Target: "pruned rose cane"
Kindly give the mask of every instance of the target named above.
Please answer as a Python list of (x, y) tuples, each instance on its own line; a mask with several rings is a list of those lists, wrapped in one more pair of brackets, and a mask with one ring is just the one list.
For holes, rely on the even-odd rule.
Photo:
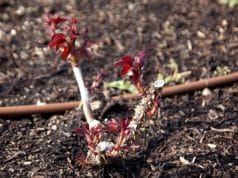
[[(134, 150), (139, 147), (135, 143), (134, 136), (135, 132), (139, 131), (141, 126), (143, 126), (147, 119), (151, 118), (157, 114), (160, 106), (159, 101), (160, 95), (160, 91), (163, 86), (163, 81), (157, 81), (153, 83), (148, 87), (143, 86), (142, 76), (144, 61), (146, 56), (144, 50), (136, 53), (135, 57), (129, 56), (125, 56), (113, 65), (121, 67), (121, 76), (128, 76), (139, 92), (142, 96), (142, 99), (135, 109), (134, 115), (131, 119), (127, 118), (120, 120), (112, 119), (108, 121), (104, 121), (100, 122), (94, 118), (90, 105), (88, 89), (85, 86), (80, 66), (80, 61), (91, 57), (90, 49), (95, 43), (94, 41), (90, 40), (87, 34), (88, 30), (81, 32), (78, 31), (78, 21), (74, 18), (68, 18), (57, 16), (45, 15), (44, 18), (47, 31), (52, 37), (48, 47), (51, 49), (55, 49), (57, 53), (61, 53), (62, 59), (72, 64), (71, 65), (81, 94), (81, 102), (83, 107), (83, 111), (87, 122), (82, 128), (75, 129), (75, 132), (80, 135), (84, 135), (87, 143), (88, 151), (86, 157), (82, 156), (77, 157), (82, 166), (89, 165), (98, 165), (106, 163), (112, 159)], [(78, 48), (75, 43), (80, 37), (81, 41), (81, 44)], [(101, 76), (99, 75), (97, 80), (101, 80)], [(93, 83), (93, 88), (95, 87)]]
[(128, 127), (131, 129), (131, 133), (132, 133), (136, 132), (138, 127), (144, 123), (145, 119), (151, 118), (157, 114), (159, 113), (160, 104), (159, 101), (160, 96), (160, 92), (164, 84), (164, 80), (158, 80), (153, 83), (148, 87), (145, 87), (142, 80), (142, 75), (145, 57), (145, 51), (140, 51), (136, 53), (135, 57), (129, 56), (124, 56), (123, 58), (113, 64), (116, 66), (122, 66), (121, 73), (122, 76), (127, 75), (131, 78), (132, 82), (136, 87), (139, 93), (142, 97), (142, 98), (139, 103), (135, 109), (135, 112), (133, 117), (132, 118)]
[[(135, 57), (127, 56), (123, 57), (123, 58), (114, 64), (121, 67), (121, 75), (127, 75), (131, 78), (132, 82), (136, 87), (138, 91), (142, 96), (142, 98), (140, 102), (135, 109), (134, 116), (130, 119), (124, 119), (118, 122), (116, 119), (112, 119), (109, 121), (105, 121), (95, 128), (89, 131), (88, 126), (74, 130), (80, 135), (84, 134), (88, 145), (88, 152), (86, 157), (80, 156), (79, 159), (81, 165), (98, 165), (106, 163), (114, 158), (119, 157), (132, 151), (139, 148), (139, 145), (136, 144), (134, 137), (136, 132), (139, 132), (141, 127), (145, 124), (147, 120), (152, 118), (156, 116), (159, 112), (160, 105), (159, 101), (161, 88), (163, 87), (165, 81), (159, 80), (153, 83), (148, 87), (144, 87), (142, 80), (142, 75), (145, 56), (145, 51), (141, 51), (137, 53)], [(113, 142), (109, 134), (117, 136)]]

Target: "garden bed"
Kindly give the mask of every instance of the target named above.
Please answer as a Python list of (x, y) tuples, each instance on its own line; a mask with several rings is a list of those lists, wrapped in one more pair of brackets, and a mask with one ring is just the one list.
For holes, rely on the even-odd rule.
[[(139, 1), (134, 2), (108, 1), (61, 1), (54, 2), (41, 0), (33, 1), (8, 1), (2, 0), (0, 4), (0, 106), (14, 106), (28, 104), (64, 102), (80, 100), (76, 83), (70, 65), (66, 64), (47, 49), (47, 45), (50, 40), (46, 38), (42, 22), (42, 14), (46, 12), (70, 15), (79, 19), (81, 29), (89, 28), (90, 36), (100, 41), (100, 46), (96, 58), (92, 61), (82, 63), (82, 69), (86, 79), (87, 86), (91, 85), (92, 79), (99, 71), (104, 70), (104, 82), (119, 80), (119, 71), (112, 64), (126, 54), (133, 54), (142, 49), (146, 49), (148, 53), (145, 69), (144, 80), (147, 84), (156, 79), (158, 74), (171, 75), (171, 69), (168, 65), (171, 58), (177, 64), (179, 72), (192, 72), (182, 81), (171, 81), (168, 85), (208, 78), (225, 72), (217, 69), (227, 67), (232, 72), (236, 72), (238, 67), (238, 13), (237, 8), (229, 8), (214, 1), (164, 0)], [(0, 177), (92, 177), (210, 177), (235, 177), (238, 173), (238, 108), (238, 83), (230, 85), (163, 98), (161, 102), (161, 118), (155, 121), (154, 125), (137, 139), (141, 146), (139, 151), (114, 163), (100, 167), (82, 168), (77, 161), (77, 156), (86, 152), (85, 141), (71, 131), (76, 128), (85, 120), (81, 110), (77, 108), (67, 112), (41, 115), (7, 116), (0, 118)], [(103, 100), (101, 107), (93, 113), (100, 119), (109, 118), (123, 118), (132, 116), (133, 109), (138, 100), (122, 100), (117, 103), (104, 99), (100, 89), (92, 92), (92, 100)], [(121, 94), (120, 90), (108, 89), (107, 93), (111, 96)]]

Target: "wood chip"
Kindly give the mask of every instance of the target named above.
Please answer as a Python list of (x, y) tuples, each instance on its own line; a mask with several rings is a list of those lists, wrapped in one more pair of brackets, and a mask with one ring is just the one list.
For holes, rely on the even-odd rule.
[(199, 31), (197, 31), (197, 36), (202, 39), (205, 39), (206, 37), (206, 36), (203, 32)]
[(31, 165), (32, 162), (30, 161), (27, 161), (23, 162), (23, 165)]
[(236, 131), (232, 128), (227, 128), (219, 129), (212, 127), (209, 128), (213, 131), (220, 132), (234, 132)]
[(191, 164), (190, 161), (186, 160), (184, 157), (180, 156), (179, 159), (179, 160), (183, 165), (187, 165)]
[(217, 145), (208, 143), (207, 146), (212, 149), (214, 149), (218, 146)]

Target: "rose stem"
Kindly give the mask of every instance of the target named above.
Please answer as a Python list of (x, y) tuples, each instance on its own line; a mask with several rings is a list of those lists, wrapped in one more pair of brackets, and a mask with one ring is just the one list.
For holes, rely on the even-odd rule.
[(95, 126), (100, 122), (96, 120), (95, 120), (93, 116), (91, 107), (89, 97), (88, 91), (84, 83), (84, 82), (81, 69), (79, 65), (72, 64), (72, 66), (73, 72), (77, 82), (78, 87), (80, 91), (81, 99), (81, 103), (79, 104), (82, 104), (83, 110), (86, 120), (89, 125), (90, 129), (91, 128)]

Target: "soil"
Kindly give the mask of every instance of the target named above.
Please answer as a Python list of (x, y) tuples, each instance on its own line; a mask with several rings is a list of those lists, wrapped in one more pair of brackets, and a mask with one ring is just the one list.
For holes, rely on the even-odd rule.
[[(49, 40), (45, 34), (42, 23), (42, 14), (47, 12), (73, 16), (79, 19), (81, 29), (89, 28), (91, 37), (101, 42), (96, 58), (91, 61), (84, 61), (82, 66), (87, 86), (91, 85), (92, 79), (100, 70), (104, 71), (104, 81), (120, 80), (119, 71), (113, 67), (113, 63), (124, 55), (129, 54), (133, 55), (137, 50), (146, 49), (148, 53), (145, 69), (144, 78), (145, 84), (155, 80), (158, 72), (168, 75), (172, 72), (168, 65), (170, 59), (175, 59), (180, 72), (192, 71), (184, 82), (212, 77), (217, 68), (227, 66), (232, 73), (238, 70), (238, 9), (225, 6), (209, 0), (146, 0), (140, 1), (100, 0), (96, 1), (88, 0), (51, 1), (45, 0), (0, 0), (0, 106), (11, 106), (28, 104), (76, 101), (80, 99), (77, 87), (70, 66), (46, 48)], [(155, 125), (138, 138), (141, 148), (138, 152), (116, 162), (99, 167), (82, 168), (76, 159), (78, 155), (85, 152), (85, 141), (73, 133), (72, 130), (82, 124), (84, 117), (80, 109), (54, 114), (11, 117), (0, 117), (0, 177), (32, 177), (36, 178), (57, 177), (236, 177), (238, 173), (238, 83), (227, 86), (175, 96), (162, 99), (161, 117), (156, 120)], [(101, 115), (101, 111), (110, 101), (104, 100), (102, 108), (95, 112), (95, 117), (113, 118), (130, 117), (137, 101), (120, 101)], [(99, 90), (91, 91), (93, 98), (98, 98), (102, 96)], [(112, 89), (108, 91), (112, 96), (122, 92)], [(177, 84), (172, 82), (168, 85)]]

